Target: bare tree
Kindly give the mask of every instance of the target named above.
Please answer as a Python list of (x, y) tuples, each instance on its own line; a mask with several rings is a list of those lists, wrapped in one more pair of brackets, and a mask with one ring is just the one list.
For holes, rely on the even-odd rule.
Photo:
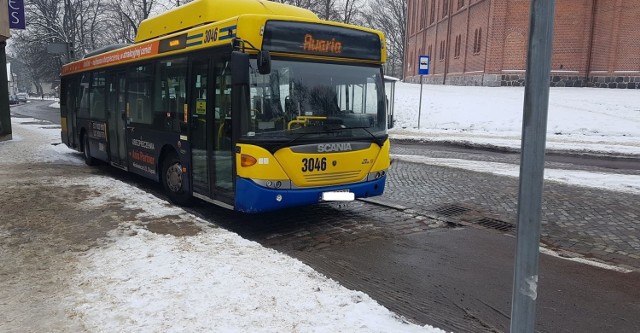
[(316, 12), (319, 10), (319, 6), (320, 0), (273, 0), (273, 2), (287, 4), (302, 8), (308, 9), (314, 12)]
[(17, 32), (12, 38), (12, 50), (15, 55), (11, 61), (14, 65), (12, 69), (18, 75), (19, 89), (23, 91), (31, 92), (31, 86), (35, 87), (35, 92), (39, 95), (43, 95), (43, 84), (54, 82), (58, 77), (61, 64), (60, 58), (47, 53), (46, 42), (28, 37), (25, 32)]
[[(327, 11), (325, 2), (328, 1), (335, 2), (335, 0), (271, 0), (274, 2), (282, 3), (310, 10), (320, 17), (321, 19), (325, 19), (322, 13)], [(329, 10), (330, 13), (334, 11)]]
[(320, 19), (327, 20), (335, 21), (339, 20), (339, 16), (337, 6), (337, 0), (318, 0), (319, 4), (317, 13)]
[[(110, 8), (114, 13), (111, 19), (113, 24), (120, 30), (113, 37), (117, 42), (124, 43), (133, 43), (138, 30), (139, 24), (144, 20), (150, 17), (156, 8), (160, 6), (157, 0), (113, 0), (110, 4)], [(176, 4), (180, 3), (178, 0)]]
[(338, 13), (339, 15), (339, 21), (348, 24), (359, 24), (361, 23), (359, 19), (362, 12), (359, 9), (361, 5), (361, 0), (343, 0), (342, 6)]
[[(32, 0), (25, 3), (25, 12), (28, 24), (26, 30), (14, 33), (12, 37), (9, 52), (24, 65), (24, 76), (29, 78), (39, 94), (42, 93), (41, 83), (54, 81), (58, 76), (61, 64), (78, 58), (72, 55), (81, 56), (87, 50), (94, 49), (108, 43), (104, 36), (103, 31), (107, 30), (103, 0)], [(61, 56), (47, 53), (47, 46), (51, 43), (64, 43), (69, 46), (67, 53)]]
[(178, 7), (185, 4), (192, 2), (194, 0), (175, 0), (175, 7)]
[(25, 34), (19, 35), (47, 42), (63, 42), (73, 46), (72, 50), (81, 55), (85, 51), (97, 48), (107, 43), (102, 32), (107, 30), (103, 0), (33, 0), (26, 3), (26, 11), (28, 26)]
[(311, 10), (321, 19), (325, 20), (336, 21), (349, 24), (358, 24), (360, 16), (360, 8), (362, 0), (272, 0), (275, 2), (291, 5)]
[(387, 47), (388, 59), (386, 67), (387, 74), (395, 76), (402, 77), (402, 67), (404, 59), (405, 47), (407, 0), (370, 0), (370, 5), (366, 14), (364, 13), (365, 20), (372, 28), (380, 30), (384, 33), (387, 39)]

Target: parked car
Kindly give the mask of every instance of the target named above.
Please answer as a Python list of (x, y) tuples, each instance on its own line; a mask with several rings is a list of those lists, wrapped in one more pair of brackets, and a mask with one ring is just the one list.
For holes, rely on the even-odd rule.
[(16, 96), (17, 95), (9, 95), (9, 104), (11, 105), (18, 104), (18, 100)]
[(18, 102), (22, 102), (26, 103), (28, 99), (28, 94), (26, 93), (17, 93), (16, 95)]

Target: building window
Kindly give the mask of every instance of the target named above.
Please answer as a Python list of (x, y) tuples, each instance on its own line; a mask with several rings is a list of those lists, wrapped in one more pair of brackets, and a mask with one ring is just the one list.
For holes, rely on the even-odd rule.
[(458, 58), (460, 57), (461, 49), (461, 36), (460, 34), (456, 36), (455, 43), (454, 58)]
[(439, 60), (444, 60), (445, 58), (445, 50), (446, 44), (445, 40), (442, 40), (440, 43)]
[(462, 8), (462, 6), (463, 8), (465, 4), (465, 0), (458, 0), (457, 10), (458, 8), (458, 10)]
[(475, 30), (474, 37), (473, 54), (479, 54), (481, 50), (482, 34), (482, 29), (480, 28), (476, 28)]
[(420, 30), (419, 17), (420, 17), (419, 6), (418, 2), (417, 1), (414, 5), (413, 12), (412, 10), (413, 17), (414, 29), (414, 33), (416, 33)]
[(442, 18), (446, 17), (448, 15), (449, 1), (450, 0), (444, 0), (443, 3), (442, 14)]
[(433, 0), (431, 1), (430, 10), (430, 24), (434, 23), (435, 19), (435, 13), (436, 5), (435, 0)]
[(421, 24), (422, 28), (426, 28), (424, 27), (428, 26), (429, 21), (427, 21), (428, 15), (428, 4), (425, 2), (423, 5), (421, 17)]
[(434, 59), (430, 56), (432, 56), (432, 45), (431, 43), (428, 47), (428, 51), (427, 55), (431, 58), (429, 59)]

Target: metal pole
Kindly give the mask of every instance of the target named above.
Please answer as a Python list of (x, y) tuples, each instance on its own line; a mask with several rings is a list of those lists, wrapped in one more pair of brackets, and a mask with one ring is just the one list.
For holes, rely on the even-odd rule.
[(539, 244), (545, 149), (550, 77), (555, 0), (531, 0), (529, 42), (523, 114), (522, 147), (521, 159), (518, 210), (517, 240), (512, 298), (511, 332), (534, 332), (538, 277)]
[(6, 64), (6, 55), (5, 50), (6, 42), (1, 40), (0, 45), (0, 141), (8, 140), (12, 140), (12, 134), (11, 119), (10, 115), (8, 83), (7, 79)]
[(419, 106), (418, 123), (418, 129), (420, 129), (421, 107), (422, 103), (423, 79), (422, 81), (423, 75), (420, 75), (420, 93)]

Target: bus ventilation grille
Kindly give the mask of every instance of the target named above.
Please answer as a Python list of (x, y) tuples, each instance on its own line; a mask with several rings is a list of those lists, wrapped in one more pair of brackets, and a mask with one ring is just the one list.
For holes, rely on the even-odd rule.
[(307, 175), (304, 176), (305, 181), (312, 183), (332, 181), (344, 181), (358, 179), (361, 171), (351, 171), (330, 173)]

